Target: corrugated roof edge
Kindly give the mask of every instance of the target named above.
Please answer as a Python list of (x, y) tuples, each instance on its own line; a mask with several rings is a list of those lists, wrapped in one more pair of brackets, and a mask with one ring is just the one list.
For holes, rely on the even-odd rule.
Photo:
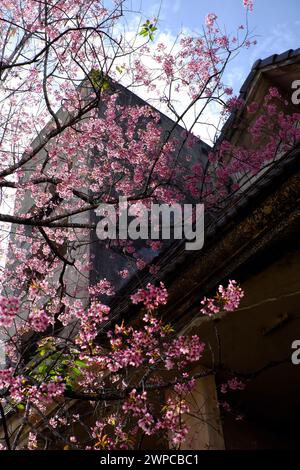
[[(254, 63), (252, 67), (250, 72), (246, 78), (240, 89), (239, 94), (239, 99), (245, 100), (251, 85), (258, 73), (263, 71), (263, 69), (275, 64), (279, 65), (284, 62), (291, 59), (294, 63), (300, 62), (300, 48), (295, 49), (289, 49), (282, 53), (278, 54), (274, 54), (264, 59), (257, 59)], [(225, 137), (229, 129), (232, 125), (237, 115), (237, 111), (233, 111), (225, 122), (218, 138), (215, 145), (219, 145), (220, 143)]]

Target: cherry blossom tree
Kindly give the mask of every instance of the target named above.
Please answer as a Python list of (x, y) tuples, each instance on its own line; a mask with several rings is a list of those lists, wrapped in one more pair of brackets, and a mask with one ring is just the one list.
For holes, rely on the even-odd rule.
[[(224, 81), (225, 70), (239, 51), (256, 43), (245, 26), (239, 26), (236, 34), (231, 36), (223, 32), (214, 13), (208, 14), (202, 32), (197, 35), (180, 34), (171, 48), (159, 41), (159, 18), (148, 18), (129, 10), (126, 0), (115, 0), (107, 6), (103, 0), (2, 0), (0, 7), (0, 145), (1, 231), (6, 260), (1, 276), (0, 322), (6, 363), (0, 371), (0, 409), (3, 431), (2, 447), (6, 449), (37, 448), (123, 449), (141, 447), (146, 435), (169, 440), (172, 446), (179, 447), (188, 431), (183, 418), (189, 411), (184, 397), (193, 390), (197, 379), (214, 371), (195, 371), (205, 347), (200, 338), (177, 336), (172, 324), (161, 321), (159, 310), (167, 301), (168, 295), (164, 284), (148, 283), (131, 296), (132, 303), (142, 307), (133, 322), (113, 323), (108, 332), (103, 326), (111, 318), (109, 299), (115, 297), (116, 287), (110, 279), (104, 278), (89, 282), (93, 266), (89, 252), (96, 223), (91, 215), (102, 203), (116, 204), (119, 195), (126, 197), (130, 205), (142, 200), (147, 207), (154, 202), (165, 203), (184, 202), (187, 197), (203, 202), (214, 214), (229, 195), (241, 189), (237, 174), (256, 175), (273, 161), (279, 149), (288, 153), (300, 139), (297, 114), (288, 115), (276, 110), (285, 103), (278, 90), (271, 88), (259, 113), (255, 102), (246, 111), (255, 114), (254, 124), (247, 130), (253, 142), (253, 148), (242, 148), (224, 140), (212, 148), (205, 165), (191, 161), (190, 152), (196, 141), (193, 132), (201, 123), (210, 105), (220, 108), (221, 124), (232, 110), (244, 106)], [(222, 310), (233, 311), (238, 306), (244, 292), (232, 280), (226, 288), (220, 286), (216, 298), (203, 300), (198, 314), (214, 315)], [(149, 269), (155, 278), (156, 270), (131, 240), (119, 240), (109, 244), (108, 249), (122, 254), (128, 264), (118, 271), (120, 279), (127, 279), (131, 269)], [(124, 105), (118, 100), (123, 87), (149, 97), (149, 104), (157, 104), (173, 118), (174, 124), (166, 134), (160, 126), (160, 113), (149, 105)], [(223, 385), (223, 391), (243, 388), (237, 377)], [(160, 250), (160, 241), (150, 241), (146, 247), (154, 253)], [(16, 418), (13, 433), (7, 427), (8, 411)], [(174, 135), (179, 123), (185, 127), (180, 140)], [(243, 1), (247, 13), (252, 10), (252, 1)], [(135, 31), (129, 25), (134, 13), (134, 19)], [(218, 140), (219, 130), (217, 125), (214, 140)]]

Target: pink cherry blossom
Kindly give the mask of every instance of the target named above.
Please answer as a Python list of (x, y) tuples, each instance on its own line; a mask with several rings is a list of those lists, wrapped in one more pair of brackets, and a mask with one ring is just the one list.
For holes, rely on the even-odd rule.
[(152, 310), (156, 309), (160, 305), (166, 305), (168, 296), (167, 291), (163, 283), (161, 281), (160, 287), (156, 287), (149, 283), (145, 289), (139, 289), (136, 293), (131, 296), (131, 300), (133, 304), (143, 303), (148, 310)]
[(1, 297), (0, 300), (0, 326), (8, 327), (12, 326), (14, 320), (19, 310), (19, 302), (18, 298), (14, 297), (5, 298), (7, 297)]
[(201, 308), (201, 313), (206, 315), (211, 316), (218, 313), (223, 310), (228, 311), (233, 311), (237, 309), (244, 295), (243, 291), (238, 285), (236, 281), (230, 280), (226, 289), (221, 285), (219, 286), (217, 295), (213, 298), (206, 298), (205, 296), (201, 303), (204, 307)]
[(253, 0), (243, 0), (244, 7), (248, 9), (250, 10), (248, 11), (252, 11), (253, 9)]

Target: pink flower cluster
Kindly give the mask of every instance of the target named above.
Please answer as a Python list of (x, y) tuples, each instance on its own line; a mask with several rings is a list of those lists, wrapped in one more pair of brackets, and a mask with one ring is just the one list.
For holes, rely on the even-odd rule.
[(243, 0), (243, 4), (245, 8), (249, 9), (249, 11), (253, 11), (253, 0)]
[(234, 311), (239, 306), (240, 302), (244, 295), (244, 291), (240, 288), (236, 281), (232, 280), (229, 280), (228, 287), (226, 288), (221, 285), (219, 286), (217, 294), (214, 298), (209, 298), (205, 297), (201, 302), (203, 306), (200, 311), (204, 314), (210, 316), (218, 313), (223, 310), (228, 311)]
[(0, 326), (8, 327), (8, 328), (12, 326), (13, 322), (14, 319), (18, 311), (19, 307), (19, 300), (15, 297), (11, 297), (7, 298), (8, 297), (3, 297), (0, 297)]
[(29, 432), (28, 438), (28, 442), (27, 446), (28, 450), (33, 450), (37, 449), (38, 444), (37, 443), (37, 435), (35, 433)]
[(148, 310), (154, 310), (160, 305), (165, 305), (167, 302), (168, 294), (164, 284), (160, 281), (160, 287), (156, 287), (150, 283), (148, 283), (146, 289), (139, 289), (136, 293), (131, 296), (132, 303), (134, 304), (143, 303)]
[(145, 434), (150, 435), (160, 430), (164, 430), (170, 433), (171, 440), (174, 445), (180, 444), (184, 439), (188, 431), (188, 428), (182, 424), (181, 416), (189, 411), (187, 404), (182, 400), (177, 398), (173, 399), (169, 398), (166, 405), (162, 410), (161, 416), (155, 418), (149, 409), (147, 391), (140, 394), (134, 389), (130, 393), (129, 398), (124, 403), (122, 408), (125, 413), (131, 413), (133, 417), (138, 418), (137, 425)]
[(38, 310), (40, 311), (35, 311), (30, 313), (28, 319), (29, 322), (31, 327), (34, 331), (41, 332), (45, 331), (48, 327), (53, 321), (49, 315), (44, 311), (46, 310)]
[(224, 288), (221, 284), (219, 287), (218, 291), (221, 296), (224, 303), (223, 308), (227, 311), (232, 311), (236, 309), (239, 305), (241, 300), (244, 296), (244, 291), (238, 286), (236, 281), (232, 280), (230, 280), (227, 288)]
[(89, 293), (94, 296), (101, 294), (100, 295), (114, 296), (113, 295), (115, 294), (114, 289), (111, 284), (112, 283), (105, 278), (101, 280), (98, 283), (93, 286), (89, 287)]
[(128, 278), (129, 274), (129, 270), (128, 269), (124, 269), (120, 271), (119, 272), (120, 277), (122, 277), (124, 279)]
[(226, 392), (227, 394), (228, 390), (244, 390), (246, 386), (245, 384), (236, 377), (229, 379), (225, 384), (224, 382), (221, 386), (221, 392), (225, 394)]
[(205, 348), (205, 343), (201, 342), (198, 336), (194, 335), (195, 336), (189, 337), (181, 336), (173, 340), (170, 346), (166, 352), (165, 366), (168, 371), (173, 368), (175, 364), (175, 359), (178, 363), (178, 367), (183, 367), (189, 363), (197, 362), (201, 357)]
[(0, 370), (0, 390), (6, 388), (10, 385), (13, 378), (13, 369), (11, 368), (7, 369), (4, 369)]
[(206, 17), (205, 19), (205, 23), (208, 28), (210, 29), (214, 26), (215, 22), (217, 19), (217, 15), (213, 13), (209, 13)]
[(99, 302), (92, 302), (84, 318), (89, 321), (96, 324), (101, 323), (108, 320), (108, 316), (110, 311), (110, 307)]
[(90, 306), (87, 311), (81, 308), (76, 314), (77, 318), (80, 318), (81, 326), (78, 339), (77, 340), (78, 344), (86, 345), (96, 338), (98, 330), (98, 325), (108, 320), (108, 316), (111, 308), (97, 301), (92, 301)]
[[(174, 387), (175, 393), (176, 391), (179, 395), (183, 395), (189, 393), (194, 389), (196, 384), (196, 380), (194, 378), (190, 380), (189, 380), (186, 382), (176, 384)], [(185, 375), (184, 373), (183, 376)]]
[(52, 381), (47, 383), (42, 384), (41, 389), (45, 399), (47, 399), (47, 401), (49, 401), (53, 400), (53, 399), (63, 395), (65, 388), (65, 384), (60, 380), (56, 381)]
[(168, 399), (164, 414), (160, 423), (160, 427), (169, 431), (171, 439), (172, 444), (176, 446), (181, 444), (184, 440), (188, 432), (188, 427), (182, 424), (182, 415), (189, 412), (189, 408), (187, 404), (183, 400), (179, 399)]

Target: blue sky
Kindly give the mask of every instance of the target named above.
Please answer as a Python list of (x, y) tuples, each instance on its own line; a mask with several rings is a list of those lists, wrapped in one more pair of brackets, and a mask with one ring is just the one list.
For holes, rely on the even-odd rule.
[[(258, 44), (240, 55), (232, 64), (228, 76), (229, 85), (234, 86), (234, 91), (238, 92), (254, 61), (258, 58), (264, 58), (275, 53), (280, 53), (288, 49), (295, 49), (300, 47), (300, 0), (254, 0), (254, 10), (249, 15), (249, 28), (256, 36)], [(162, 0), (159, 26), (159, 30), (168, 32), (175, 36), (183, 26), (196, 31), (203, 24), (205, 16), (210, 12), (218, 14), (218, 22), (220, 26), (226, 26), (227, 31), (234, 33), (237, 26), (245, 22), (245, 10), (242, 0)], [(156, 13), (160, 4), (160, 0), (132, 0), (133, 6), (144, 12), (146, 17)]]

